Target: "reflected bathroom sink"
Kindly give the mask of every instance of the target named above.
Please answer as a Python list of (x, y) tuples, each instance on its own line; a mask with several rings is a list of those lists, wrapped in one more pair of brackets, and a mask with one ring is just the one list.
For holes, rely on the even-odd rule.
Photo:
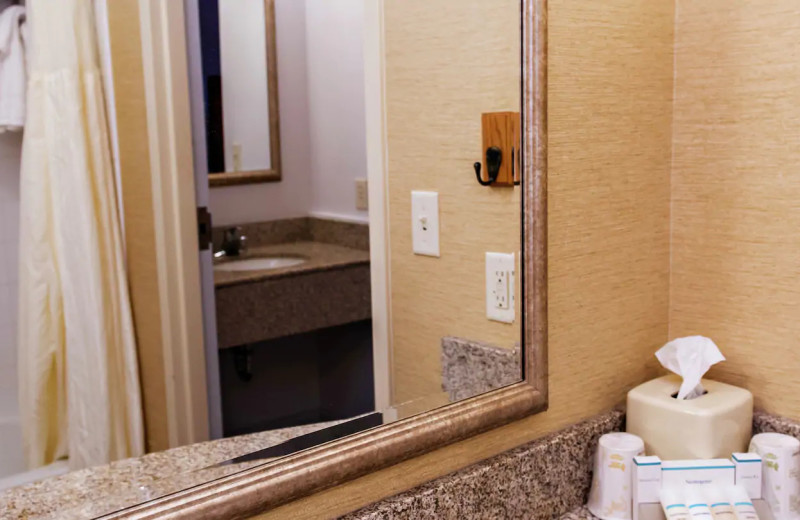
[(225, 272), (237, 272), (256, 271), (280, 269), (300, 265), (308, 260), (299, 257), (283, 256), (272, 256), (270, 257), (265, 257), (230, 260), (215, 265), (213, 270)]

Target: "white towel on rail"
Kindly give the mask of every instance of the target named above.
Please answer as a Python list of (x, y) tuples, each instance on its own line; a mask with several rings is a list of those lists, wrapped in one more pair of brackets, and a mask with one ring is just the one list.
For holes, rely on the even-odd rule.
[(8, 7), (0, 13), (0, 132), (21, 130), (24, 126), (26, 107), (26, 88), (25, 31), (24, 24), (25, 8), (18, 5), (13, 5)]

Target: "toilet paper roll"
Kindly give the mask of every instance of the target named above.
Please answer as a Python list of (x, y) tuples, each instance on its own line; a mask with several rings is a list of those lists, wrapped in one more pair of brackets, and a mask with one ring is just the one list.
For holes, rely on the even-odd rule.
[(600, 438), (595, 459), (593, 482), (589, 499), (588, 508), (594, 515), (603, 520), (630, 520), (632, 516), (632, 472), (633, 458), (644, 454), (644, 442), (640, 437), (626, 433), (613, 433), (604, 435)]
[(752, 438), (749, 451), (759, 454), (762, 458), (762, 497), (769, 505), (775, 520), (800, 520), (800, 441), (791, 436), (774, 433), (761, 433)]

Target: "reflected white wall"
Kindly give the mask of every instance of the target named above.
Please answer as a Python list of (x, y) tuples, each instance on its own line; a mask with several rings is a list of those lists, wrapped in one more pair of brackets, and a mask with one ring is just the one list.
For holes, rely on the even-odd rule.
[(355, 179), (367, 177), (366, 156), (366, 123), (363, 43), (364, 39), (364, 0), (306, 0), (308, 90), (310, 115), (312, 190), (311, 213), (316, 216), (367, 222), (368, 212), (356, 210)]
[(19, 211), (20, 207), (19, 188), (20, 163), (22, 140), (22, 133), (0, 133), (0, 441), (0, 478), (13, 474), (24, 469), (24, 463), (22, 455), (18, 405), (16, 344), (18, 309), (17, 299), (18, 275)]
[(214, 218), (214, 225), (218, 226), (306, 216), (309, 212), (311, 199), (310, 178), (310, 147), (306, 63), (305, 1), (296, 0), (276, 0), (276, 11), (279, 101), (281, 125), (283, 178), (282, 182), (217, 188), (211, 189), (209, 206)]
[(210, 204), (215, 226), (264, 221), (313, 215), (321, 217), (367, 222), (368, 212), (355, 210), (355, 179), (366, 178), (366, 150), (363, 45), (363, 0), (276, 0), (278, 72), (283, 174), (283, 181), (275, 183), (215, 188), (211, 190)]

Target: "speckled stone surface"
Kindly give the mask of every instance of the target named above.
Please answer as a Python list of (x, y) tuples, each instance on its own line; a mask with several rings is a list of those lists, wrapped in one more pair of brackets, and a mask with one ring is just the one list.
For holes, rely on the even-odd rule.
[(330, 220), (314, 218), (309, 218), (309, 226), (312, 240), (316, 242), (322, 242), (335, 244), (351, 248), (365, 251), (369, 251), (370, 244), (369, 239), (369, 226), (365, 224), (352, 223)]
[[(228, 348), (365, 320), (371, 318), (371, 294), (368, 226), (313, 218), (302, 218), (243, 225), (241, 230), (248, 238), (248, 250), (239, 259), (266, 257), (286, 257), (303, 259), (301, 264), (278, 269), (231, 272), (215, 270), (214, 274), (219, 348)], [(214, 229), (214, 242), (218, 246), (222, 239), (223, 228)], [(222, 258), (219, 263), (236, 261)]]
[(219, 348), (227, 348), (370, 319), (371, 313), (370, 269), (369, 263), (334, 268), (330, 267), (324, 269), (287, 276), (268, 277), (258, 281), (216, 289), (216, 305)]
[(80, 470), (58, 477), (18, 487), (0, 493), (0, 518), (29, 519), (52, 518), (64, 519), (77, 518), (92, 518), (227, 475), (266, 461), (234, 465), (214, 466), (234, 458), (276, 445), (292, 438), (325, 428), (339, 422), (330, 422), (276, 430), (207, 442), (115, 462), (108, 465)]
[(317, 242), (295, 242), (291, 243), (267, 245), (249, 248), (247, 252), (241, 256), (234, 259), (220, 259), (217, 264), (227, 263), (232, 261), (263, 257), (284, 257), (299, 258), (303, 260), (302, 264), (278, 269), (230, 272), (215, 270), (214, 275), (215, 287), (218, 293), (220, 289), (267, 280), (272, 280), (351, 267), (369, 266), (369, 252), (333, 244)]
[[(247, 236), (247, 242), (250, 247), (258, 247), (270, 245), (312, 241), (333, 244), (368, 251), (369, 247), (369, 225), (306, 217), (302, 218), (286, 219), (240, 225), (243, 234)], [(212, 240), (215, 250), (219, 249), (223, 239), (225, 230), (234, 226), (223, 226), (212, 229)]]
[(451, 402), (467, 399), (521, 381), (522, 375), (520, 350), (518, 346), (511, 348), (503, 348), (476, 341), (453, 337), (444, 337), (442, 341), (442, 388), (449, 396)]
[[(372, 505), (341, 518), (348, 520), (455, 519), (461, 520), (490, 518), (505, 519), (527, 519), (598, 520), (585, 505), (591, 481), (592, 457), (597, 440), (603, 433), (621, 430), (625, 416), (622, 411), (614, 411), (547, 437)], [(800, 439), (800, 422), (755, 410), (753, 421), (753, 433), (774, 432), (793, 436)]]
[(758, 410), (754, 412), (753, 421), (753, 434), (764, 433), (778, 433), (792, 436), (800, 439), (800, 422), (782, 417), (773, 415)]
[[(591, 481), (592, 458), (598, 438), (605, 433), (620, 430), (623, 424), (623, 412), (615, 410), (512, 450), (342, 517), (346, 520), (386, 520), (409, 519), (419, 520), (468, 519), (522, 519), (531, 520), (559, 518), (571, 512), (579, 511), (586, 500)], [(572, 516), (576, 519), (589, 517)]]
[(285, 243), (307, 241), (311, 239), (308, 218), (295, 218), (237, 225), (214, 227), (212, 231), (212, 242), (215, 251), (220, 249), (224, 237), (224, 233), (228, 228), (241, 227), (241, 233), (247, 237), (247, 243), (249, 247), (257, 247)]

